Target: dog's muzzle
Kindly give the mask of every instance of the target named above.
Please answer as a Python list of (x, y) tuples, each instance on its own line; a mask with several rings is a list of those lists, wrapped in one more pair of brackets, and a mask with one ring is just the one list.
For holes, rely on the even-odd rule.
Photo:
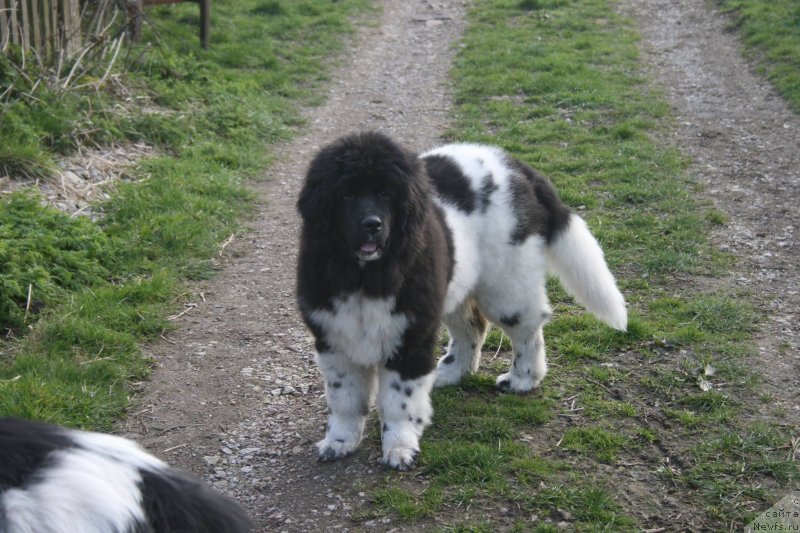
[(383, 223), (379, 216), (371, 215), (364, 218), (361, 222), (361, 226), (366, 234), (366, 239), (361, 245), (356, 254), (359, 260), (364, 261), (370, 261), (378, 259), (382, 255), (382, 250), (376, 241), (383, 228)]

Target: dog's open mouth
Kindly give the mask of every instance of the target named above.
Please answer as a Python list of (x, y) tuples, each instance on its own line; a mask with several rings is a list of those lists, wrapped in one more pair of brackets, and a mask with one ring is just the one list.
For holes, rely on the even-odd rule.
[(382, 251), (380, 247), (376, 243), (372, 242), (366, 242), (361, 245), (361, 247), (357, 250), (356, 254), (359, 259), (363, 261), (370, 261), (378, 259), (381, 255)]

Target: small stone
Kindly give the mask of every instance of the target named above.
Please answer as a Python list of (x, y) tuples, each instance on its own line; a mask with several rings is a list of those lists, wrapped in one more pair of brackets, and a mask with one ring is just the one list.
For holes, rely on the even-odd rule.
[(217, 455), (213, 456), (204, 456), (203, 458), (207, 465), (212, 466), (216, 465), (221, 460), (221, 456)]

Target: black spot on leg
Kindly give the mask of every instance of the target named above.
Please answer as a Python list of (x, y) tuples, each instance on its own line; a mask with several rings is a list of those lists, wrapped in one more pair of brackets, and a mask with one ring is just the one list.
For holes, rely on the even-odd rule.
[(452, 354), (447, 355), (442, 361), (445, 364), (451, 364), (455, 359), (454, 355)]
[(395, 381), (391, 384), (391, 388), (397, 391), (400, 391), (401, 389), (400, 383)]
[(531, 369), (527, 369), (526, 372), (527, 375), (531, 375)]
[(408, 421), (411, 422), (413, 421), (413, 418), (410, 414), (408, 417)]
[(388, 425), (385, 423), (384, 422), (382, 429), (382, 430), (384, 433), (388, 431)]
[(338, 381), (334, 381), (336, 382), (331, 383), (331, 386), (335, 389), (341, 388), (342, 384), (342, 383)]
[(505, 316), (500, 317), (500, 323), (508, 327), (514, 327), (520, 323), (520, 313), (514, 313), (513, 315)]
[(406, 411), (407, 405), (404, 401), (401, 405), (401, 409)]
[(406, 387), (404, 390), (406, 396), (410, 397), (412, 395), (413, 391), (414, 390), (410, 387)]
[(416, 423), (418, 424), (422, 424), (423, 422), (423, 421), (420, 417), (416, 418)]

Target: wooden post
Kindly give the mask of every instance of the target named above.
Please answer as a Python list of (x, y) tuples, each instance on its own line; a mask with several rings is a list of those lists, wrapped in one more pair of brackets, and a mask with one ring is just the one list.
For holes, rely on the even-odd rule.
[(10, 36), (9, 34), (10, 28), (8, 24), (8, 20), (6, 12), (7, 9), (6, 4), (6, 0), (0, 0), (0, 51), (4, 51), (10, 40)]
[(66, 47), (66, 53), (67, 57), (71, 57), (81, 50), (80, 8), (78, 0), (65, 0), (64, 11)]
[(9, 13), (10, 19), (10, 30), (11, 42), (14, 44), (19, 44), (18, 26), (17, 15), (17, 0), (10, 0), (10, 9)]
[(21, 21), (20, 32), (22, 43), (21, 43), (23, 51), (27, 52), (30, 48), (29, 37), (30, 31), (28, 12), (28, 6), (26, 0), (21, 0), (19, 4), (21, 8)]
[(30, 21), (32, 26), (32, 48), (36, 51), (40, 58), (43, 57), (44, 49), (41, 38), (41, 20), (39, 14), (39, 0), (33, 0), (31, 3)]
[(139, 40), (141, 35), (141, 26), (143, 14), (143, 0), (128, 0), (126, 2), (131, 34), (131, 39), (134, 43)]
[(53, 0), (43, 0), (42, 7), (42, 13), (44, 33), (44, 57), (48, 60), (53, 57), (55, 28), (56, 26), (53, 22), (53, 16), (51, 2)]
[(200, 33), (200, 38), (202, 47), (207, 50), (209, 49), (210, 30), (211, 0), (199, 0), (200, 8), (200, 18), (201, 22)]

